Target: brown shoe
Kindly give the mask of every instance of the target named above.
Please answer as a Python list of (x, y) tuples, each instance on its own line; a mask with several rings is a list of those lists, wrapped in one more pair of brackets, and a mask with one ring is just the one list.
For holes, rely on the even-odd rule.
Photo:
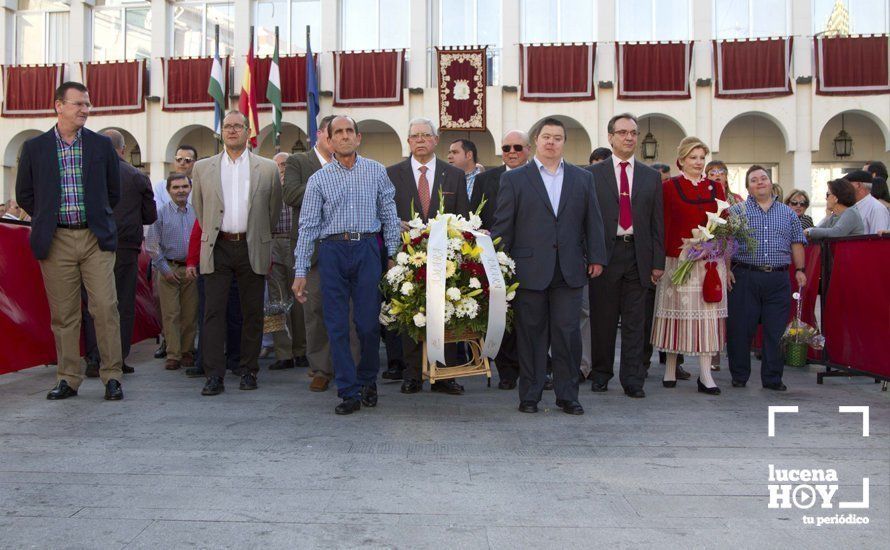
[(181, 366), (180, 361), (175, 359), (166, 359), (164, 367), (167, 370), (178, 370)]
[(181, 366), (186, 367), (193, 367), (195, 363), (194, 362), (194, 355), (190, 351), (185, 353), (184, 352), (180, 361)]
[(321, 375), (317, 375), (313, 377), (313, 378), (309, 386), (310, 391), (317, 392), (323, 392), (327, 390), (329, 386), (330, 380)]

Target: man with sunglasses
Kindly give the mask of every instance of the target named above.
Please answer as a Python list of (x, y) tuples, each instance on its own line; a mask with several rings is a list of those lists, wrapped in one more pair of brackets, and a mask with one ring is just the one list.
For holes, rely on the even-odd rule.
[[(195, 147), (185, 144), (181, 144), (177, 149), (175, 154), (172, 172), (184, 174), (191, 181), (194, 164), (197, 160), (197, 151)], [(167, 190), (167, 180), (163, 179), (153, 184), (153, 190), (158, 209), (159, 209), (172, 200)]]

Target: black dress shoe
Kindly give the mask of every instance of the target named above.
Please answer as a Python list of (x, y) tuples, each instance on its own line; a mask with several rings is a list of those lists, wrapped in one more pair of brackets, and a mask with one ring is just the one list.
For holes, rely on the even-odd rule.
[(361, 409), (361, 400), (358, 398), (346, 398), (348, 399), (343, 399), (343, 401), (335, 407), (335, 414), (340, 415), (348, 415)]
[(411, 379), (405, 379), (401, 385), (400, 392), (406, 394), (411, 394), (418, 393), (422, 391), (423, 385), (422, 381)]
[(557, 399), (556, 405), (562, 409), (564, 413), (574, 415), (583, 415), (584, 413), (583, 407), (576, 401), (566, 401)]
[(703, 384), (699, 378), (697, 381), (698, 392), (705, 393), (711, 395), (720, 395), (721, 391), (719, 387), (708, 387)]
[(663, 380), (662, 382), (664, 387), (667, 388), (675, 388), (677, 384), (676, 380), (669, 381), (667, 380)]
[(452, 379), (448, 380), (443, 380), (435, 382), (431, 386), (431, 391), (445, 393), (451, 395), (460, 395), (464, 393), (464, 387)]
[(678, 365), (676, 369), (676, 378), (679, 380), (688, 380), (691, 378), (691, 374), (689, 372), (682, 368), (682, 366)]
[(122, 372), (125, 374), (131, 374), (135, 372), (134, 368), (125, 363), (123, 364), (122, 365)]
[(533, 401), (521, 401), (518, 410), (524, 413), (537, 413), (538, 411), (537, 403)]
[(732, 380), (732, 387), (739, 388), (745, 387), (747, 382), (743, 381)]
[(599, 383), (594, 381), (591, 385), (591, 391), (594, 392), (599, 393), (606, 392), (608, 388), (608, 383)]
[(763, 388), (775, 391), (787, 391), (787, 386), (779, 381), (779, 383), (775, 383), (763, 384)]
[(309, 366), (308, 358), (304, 355), (302, 356), (297, 356), (293, 358), (293, 362), (296, 368), (304, 368)]
[(66, 380), (60, 380), (54, 388), (47, 394), (46, 398), (49, 400), (59, 400), (77, 396), (77, 391), (70, 387)]
[(98, 362), (96, 361), (87, 360), (86, 363), (85, 376), (88, 378), (99, 378), (99, 370), (100, 366)]
[(167, 354), (166, 347), (166, 342), (162, 341), (160, 345), (156, 350), (154, 353), (154, 358), (159, 359), (165, 358)]
[(510, 380), (500, 380), (498, 384), (498, 389), (503, 390), (511, 390), (515, 389), (517, 385), (516, 381)]
[(279, 360), (275, 362), (269, 366), (269, 370), (281, 370), (294, 368), (295, 366), (293, 359), (286, 359), (284, 360)]
[(545, 382), (543, 389), (546, 390), (553, 390), (553, 380), (552, 375), (548, 374), (546, 377)]
[(629, 387), (624, 389), (624, 393), (629, 397), (636, 398), (645, 398), (646, 394), (642, 388)]
[(204, 396), (214, 396), (219, 394), (225, 391), (224, 383), (222, 377), (212, 376), (208, 378), (204, 386), (201, 393)]
[(376, 407), (378, 400), (378, 393), (376, 385), (373, 384), (368, 386), (363, 386), (361, 394), (361, 404), (367, 407)]
[(204, 369), (201, 367), (191, 367), (184, 370), (187, 377), (192, 378), (200, 377), (204, 377), (205, 375)]
[(123, 395), (122, 388), (120, 382), (114, 379), (108, 381), (105, 387), (105, 392), (104, 399), (109, 401), (114, 400), (123, 400)]
[(242, 375), (239, 386), (239, 390), (253, 390), (257, 389), (257, 381), (256, 376), (250, 373)]
[(382, 373), (381, 378), (388, 380), (402, 380), (405, 367), (404, 361), (399, 360), (392, 360), (388, 362), (388, 366), (387, 370)]

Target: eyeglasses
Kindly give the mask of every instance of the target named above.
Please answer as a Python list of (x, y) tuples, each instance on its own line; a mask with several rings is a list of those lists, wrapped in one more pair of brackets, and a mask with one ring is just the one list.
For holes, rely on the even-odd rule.
[(234, 131), (238, 132), (242, 131), (245, 127), (245, 125), (241, 124), (227, 124), (223, 126), (223, 130), (228, 131)]
[(803, 201), (789, 201), (789, 205), (792, 206), (798, 206), (807, 207), (808, 205), (809, 204)]
[(183, 162), (189, 164), (195, 162), (195, 160), (189, 157), (175, 157), (175, 161), (178, 162)]
[(621, 138), (630, 137), (635, 138), (639, 136), (639, 132), (635, 130), (619, 130), (611, 133), (614, 135), (616, 135)]
[(727, 174), (727, 170), (723, 169), (713, 169), (708, 172), (709, 176), (710, 174), (717, 175), (723, 175)]
[(428, 140), (433, 139), (434, 135), (430, 133), (418, 133), (414, 134), (409, 134), (408, 139), (413, 141)]
[(501, 148), (502, 152), (507, 153), (511, 151), (517, 152), (521, 152), (525, 149), (525, 145), (517, 144), (511, 145), (503, 145)]
[(92, 104), (89, 102), (80, 101), (62, 100), (63, 103), (67, 103), (75, 106), (79, 109), (86, 109), (88, 110), (92, 108)]

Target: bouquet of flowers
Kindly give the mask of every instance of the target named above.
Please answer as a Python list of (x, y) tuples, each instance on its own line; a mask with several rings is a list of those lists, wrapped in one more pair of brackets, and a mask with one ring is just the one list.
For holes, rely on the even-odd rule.
[[(717, 213), (707, 212), (708, 221), (706, 225), (693, 229), (691, 238), (683, 239), (683, 246), (681, 252), (679, 268), (672, 275), (671, 282), (678, 286), (683, 284), (688, 280), (692, 268), (697, 260), (714, 261), (732, 256), (738, 248), (740, 241), (744, 242), (748, 250), (755, 250), (757, 242), (753, 235), (753, 231), (748, 227), (747, 218), (744, 214), (729, 210), (731, 205), (727, 202), (717, 199)], [(744, 203), (741, 208), (745, 208)]]
[[(397, 264), (387, 271), (382, 282), (383, 301), (379, 319), (384, 326), (394, 324), (418, 341), (424, 336), (426, 324), (427, 274), (427, 255), (431, 223), (447, 219), (446, 288), (444, 309), (446, 330), (454, 334), (476, 333), (483, 334), (487, 329), (489, 282), (481, 258), (483, 251), (474, 234), (482, 226), (478, 211), (468, 218), (441, 212), (426, 225), (416, 214), (408, 224), (409, 230), (402, 233), (402, 246), (395, 259)], [(506, 299), (508, 304), (515, 296), (519, 283), (515, 281), (515, 262), (502, 251), (497, 251), (497, 259), (506, 287)], [(513, 310), (507, 307), (507, 328), (509, 328)], [(501, 239), (494, 239), (493, 243), (496, 248)]]

